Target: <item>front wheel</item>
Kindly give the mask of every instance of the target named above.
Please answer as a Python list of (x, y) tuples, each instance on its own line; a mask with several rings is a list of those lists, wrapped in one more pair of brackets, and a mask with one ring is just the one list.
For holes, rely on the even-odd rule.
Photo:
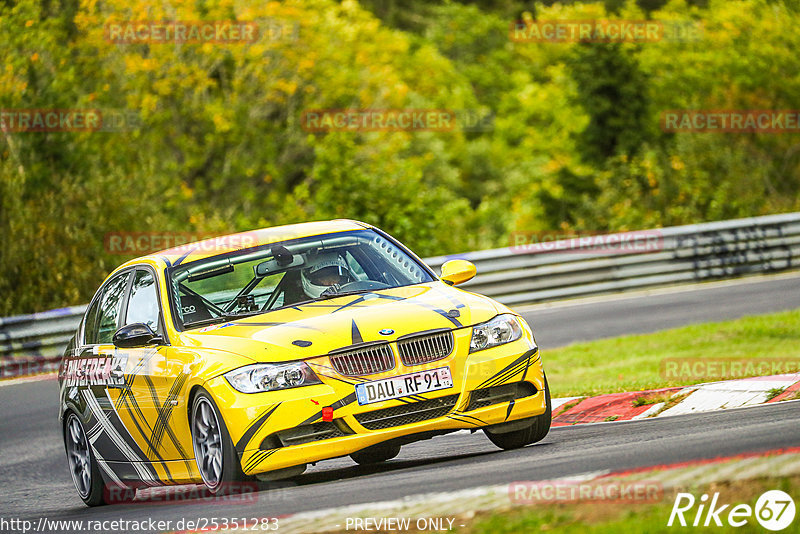
[(82, 423), (76, 413), (70, 412), (67, 417), (64, 429), (64, 439), (66, 452), (71, 475), (79, 495), (87, 506), (96, 506), (105, 504), (103, 492), (103, 481), (96, 461), (92, 452)]
[(204, 391), (200, 391), (193, 400), (191, 427), (193, 445), (197, 467), (200, 472), (203, 482), (212, 494), (222, 494), (231, 488), (231, 484), (243, 479), (240, 464), (224, 422), (212, 398)]
[(491, 442), (502, 449), (507, 450), (516, 449), (540, 441), (548, 434), (551, 424), (552, 413), (549, 386), (545, 376), (545, 391), (546, 409), (544, 413), (538, 416), (532, 417), (530, 426), (521, 429), (509, 432), (499, 433), (484, 429), (484, 432)]

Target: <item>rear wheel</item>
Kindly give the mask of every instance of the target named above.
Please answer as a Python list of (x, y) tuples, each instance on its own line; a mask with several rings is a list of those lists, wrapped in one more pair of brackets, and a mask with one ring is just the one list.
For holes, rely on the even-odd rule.
[(204, 391), (199, 391), (195, 397), (193, 402), (191, 426), (193, 446), (197, 465), (204, 483), (212, 494), (221, 494), (230, 490), (233, 483), (244, 479), (238, 458), (223, 420), (212, 398)]
[(401, 447), (400, 445), (375, 445), (353, 453), (350, 456), (352, 460), (361, 465), (368, 465), (380, 463), (391, 459), (395, 457), (399, 454)]
[(69, 412), (64, 428), (64, 439), (69, 468), (73, 481), (81, 499), (89, 506), (96, 506), (105, 504), (103, 492), (103, 481), (97, 464), (88, 442), (87, 436), (82, 423), (79, 418), (74, 412)]
[(484, 429), (484, 432), (492, 443), (505, 450), (517, 449), (542, 440), (548, 434), (551, 424), (552, 413), (549, 386), (545, 376), (545, 391), (546, 409), (544, 413), (530, 419), (531, 424), (525, 428), (508, 432), (499, 433)]

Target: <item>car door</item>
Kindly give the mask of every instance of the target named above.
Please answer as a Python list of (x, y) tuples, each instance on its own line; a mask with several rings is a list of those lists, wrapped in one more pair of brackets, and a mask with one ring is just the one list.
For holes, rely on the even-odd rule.
[[(120, 326), (138, 323), (145, 323), (164, 340), (160, 344), (137, 348), (115, 349), (115, 354), (125, 353), (130, 371), (126, 389), (120, 390), (116, 402), (120, 416), (162, 480), (173, 480), (173, 469), (165, 462), (193, 457), (181, 447), (170, 421), (182, 395), (187, 375), (168, 367), (169, 346), (166, 338), (156, 273), (148, 266), (136, 267), (132, 275), (128, 299), (122, 311), (123, 315)], [(185, 470), (178, 465), (179, 472)]]
[[(144, 460), (142, 452), (131, 438), (115, 407), (115, 400), (126, 385), (126, 374), (128, 370), (128, 361), (125, 354), (118, 354), (111, 343), (131, 278), (131, 271), (125, 271), (114, 276), (104, 284), (88, 308), (79, 337), (80, 345), (67, 365), (66, 374), (67, 385), (74, 388), (75, 401), (84, 408), (89, 417), (87, 426), (89, 439), (97, 455), (102, 468), (108, 470), (107, 462), (128, 462)], [(107, 476), (117, 477), (106, 471)]]

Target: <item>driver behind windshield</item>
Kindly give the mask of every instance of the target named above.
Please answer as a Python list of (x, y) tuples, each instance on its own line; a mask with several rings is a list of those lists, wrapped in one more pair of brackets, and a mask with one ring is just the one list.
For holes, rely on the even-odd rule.
[(334, 252), (324, 252), (308, 256), (304, 267), (301, 271), (301, 281), (303, 290), (311, 300), (318, 298), (325, 292), (337, 292), (340, 286), (356, 280), (344, 259), (338, 254)]

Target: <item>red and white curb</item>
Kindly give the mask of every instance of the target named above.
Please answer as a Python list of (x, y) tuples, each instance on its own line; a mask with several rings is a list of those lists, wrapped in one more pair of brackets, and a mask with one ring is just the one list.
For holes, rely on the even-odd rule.
[(583, 486), (593, 490), (588, 500), (596, 501), (598, 489), (608, 501), (625, 501), (624, 488), (658, 487), (658, 498), (668, 497), (666, 492), (720, 482), (742, 480), (768, 476), (791, 476), (800, 474), (800, 447), (656, 466), (621, 472), (594, 472), (546, 481), (517, 481), (506, 484), (483, 486), (451, 492), (420, 494), (395, 500), (347, 506), (288, 515), (280, 518), (280, 528), (299, 534), (354, 530), (353, 524), (372, 525), (371, 530), (394, 530), (379, 528), (382, 521), (407, 519), (411, 530), (433, 530), (419, 527), (418, 521), (430, 526), (432, 520), (439, 520), (445, 530), (465, 526), (480, 512), (498, 512), (521, 506), (576, 502), (583, 499), (584, 494), (569, 490)]
[[(800, 392), (800, 373), (756, 377), (653, 390), (608, 394), (585, 398), (573, 397), (553, 399), (553, 426), (558, 426), (628, 420), (706, 412), (750, 406), (789, 399)], [(782, 392), (770, 398), (777, 390)], [(673, 404), (665, 409), (667, 404)]]

